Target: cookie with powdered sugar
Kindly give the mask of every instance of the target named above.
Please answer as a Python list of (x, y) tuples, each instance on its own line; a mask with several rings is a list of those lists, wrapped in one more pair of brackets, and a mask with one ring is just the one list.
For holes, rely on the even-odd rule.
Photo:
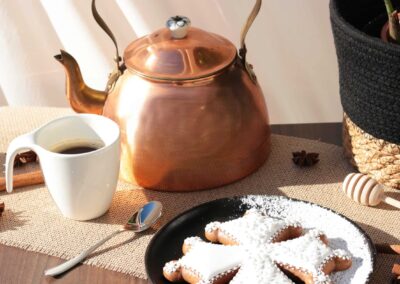
[(241, 267), (230, 283), (233, 284), (262, 283), (282, 283), (280, 284), (295, 283), (285, 274), (291, 274), (302, 280), (305, 284), (328, 284), (332, 283), (330, 276), (332, 272), (344, 270), (348, 269), (352, 264), (351, 257), (349, 253), (343, 250), (330, 248), (327, 243), (327, 238), (323, 233), (317, 230), (312, 230), (302, 236), (286, 241), (274, 243), (261, 247), (247, 246), (244, 253), (244, 259), (242, 260)]
[(257, 283), (261, 284), (274, 283), (294, 283), (286, 274), (291, 274), (301, 279), (307, 284), (326, 284), (331, 283), (330, 274), (335, 271), (347, 270), (352, 264), (351, 256), (345, 250), (335, 250), (329, 247), (326, 236), (318, 230), (311, 230), (303, 235), (301, 226), (296, 222), (271, 218), (251, 209), (242, 217), (226, 222), (214, 222), (207, 225), (205, 229), (207, 239), (215, 243), (205, 242), (198, 237), (193, 237), (186, 239), (183, 245), (184, 256), (180, 259), (169, 262), (164, 266), (163, 273), (168, 280), (175, 282), (183, 280), (190, 283), (205, 284), (219, 284), (230, 283), (234, 284)]
[(243, 217), (225, 222), (210, 222), (205, 228), (205, 235), (208, 240), (215, 243), (221, 243), (227, 245), (247, 245), (249, 244), (262, 246), (262, 244), (282, 241), (298, 237), (302, 234), (302, 227), (297, 221), (282, 220), (263, 215), (256, 210), (248, 210)]
[(165, 264), (163, 270), (163, 274), (165, 278), (172, 282), (185, 281), (189, 283), (214, 284), (219, 284), (228, 283), (234, 276), (237, 272), (243, 259), (243, 249), (239, 246), (229, 246), (221, 245), (205, 242), (198, 237), (191, 237), (184, 240), (183, 249), (184, 256), (180, 259), (171, 261)]

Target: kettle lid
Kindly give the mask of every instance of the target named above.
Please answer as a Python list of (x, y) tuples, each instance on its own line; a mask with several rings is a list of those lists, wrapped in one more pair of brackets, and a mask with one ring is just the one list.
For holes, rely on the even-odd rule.
[(235, 46), (227, 39), (219, 35), (204, 31), (198, 28), (190, 27), (190, 21), (187, 17), (177, 16), (169, 19), (166, 27), (133, 42), (125, 49), (124, 56), (124, 60), (125, 64), (128, 69), (145, 77), (162, 80), (173, 80), (171, 81), (197, 79), (209, 76), (230, 65), (236, 57), (237, 52)]

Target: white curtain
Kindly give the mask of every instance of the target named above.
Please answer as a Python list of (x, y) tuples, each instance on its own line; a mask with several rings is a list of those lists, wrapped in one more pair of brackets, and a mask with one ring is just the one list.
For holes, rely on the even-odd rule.
[[(86, 83), (94, 88), (103, 89), (108, 75), (113, 66), (114, 49), (112, 43), (102, 30), (96, 24), (91, 14), (91, 0), (0, 0), (0, 105), (22, 105), (69, 106), (64, 95), (65, 87), (63, 67), (52, 58), (62, 47), (74, 56), (79, 63)], [(266, 98), (272, 123), (295, 123), (340, 121), (342, 112), (339, 99), (338, 86), (337, 64), (329, 20), (328, 0), (264, 0), (262, 9), (248, 35), (247, 42), (249, 53), (249, 61), (253, 64)], [(121, 54), (127, 44), (138, 37), (143, 36), (163, 26), (168, 17), (178, 14), (188, 16), (194, 26), (223, 35), (238, 46), (240, 30), (254, 3), (254, 0), (97, 0), (98, 10), (116, 36)]]

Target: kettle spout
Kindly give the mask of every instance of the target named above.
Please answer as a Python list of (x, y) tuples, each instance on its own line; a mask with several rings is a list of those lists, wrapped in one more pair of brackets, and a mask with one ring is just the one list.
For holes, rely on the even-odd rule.
[(74, 111), (81, 113), (85, 113), (102, 114), (104, 104), (106, 100), (108, 94), (104, 91), (99, 91), (91, 88), (86, 85), (83, 80), (78, 63), (76, 61), (70, 54), (61, 49), (60, 54), (53, 56), (58, 61), (64, 66), (66, 74), (66, 94), (70, 104)]

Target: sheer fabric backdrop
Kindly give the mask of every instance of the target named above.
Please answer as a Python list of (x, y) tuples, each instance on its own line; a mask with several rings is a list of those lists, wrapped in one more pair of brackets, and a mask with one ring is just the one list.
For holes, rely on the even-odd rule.
[[(0, 0), (0, 105), (21, 105), (68, 106), (65, 96), (65, 80), (63, 67), (52, 58), (62, 47), (74, 56), (79, 63), (86, 83), (92, 87), (100, 89), (104, 88), (108, 73), (112, 70), (114, 50), (112, 43), (102, 30), (96, 24), (91, 14), (91, 0)], [(328, 122), (341, 120), (341, 110), (338, 92), (338, 78), (335, 52), (329, 21), (328, 0), (287, 1), (277, 0), (264, 0), (262, 9), (248, 35), (247, 44), (249, 52), (248, 59), (253, 65), (265, 95), (272, 123)], [(225, 36), (238, 46), (240, 30), (254, 4), (254, 0), (97, 0), (98, 10), (116, 36), (121, 54), (128, 43), (157, 29), (164, 26), (168, 17), (178, 14), (187, 16), (192, 20), (192, 25)]]

